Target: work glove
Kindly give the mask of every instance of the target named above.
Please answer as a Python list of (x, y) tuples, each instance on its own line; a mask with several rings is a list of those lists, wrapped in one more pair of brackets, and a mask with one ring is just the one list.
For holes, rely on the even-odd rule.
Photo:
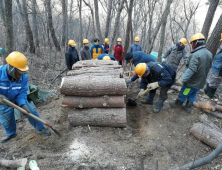
[(178, 81), (174, 84), (181, 86), (183, 85), (183, 81), (181, 77), (180, 76), (179, 80), (176, 80)]
[(140, 89), (140, 91), (137, 96), (137, 97), (141, 97), (142, 95), (145, 90), (144, 89)]
[(148, 84), (147, 89), (152, 90), (153, 90), (159, 87), (158, 82), (156, 82)]
[(125, 82), (128, 84), (132, 82), (132, 81), (133, 80), (129, 79)]
[(3, 102), (3, 98), (7, 99), (8, 101), (8, 98), (3, 95), (0, 95), (0, 105), (5, 105), (7, 103)]
[(164, 58), (162, 58), (162, 63), (166, 63), (166, 59)]

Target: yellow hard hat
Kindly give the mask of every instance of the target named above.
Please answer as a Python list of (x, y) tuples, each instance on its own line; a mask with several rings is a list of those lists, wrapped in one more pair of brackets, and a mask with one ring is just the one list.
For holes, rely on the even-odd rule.
[(75, 45), (76, 45), (75, 41), (73, 40), (69, 40), (68, 45), (74, 46)]
[(134, 41), (140, 41), (139, 37), (135, 37)]
[(105, 38), (105, 43), (109, 43), (109, 39), (107, 38)]
[(135, 73), (140, 77), (142, 77), (146, 71), (147, 70), (147, 66), (146, 63), (140, 63), (136, 65), (135, 69)]
[(198, 34), (194, 34), (191, 38), (190, 43), (191, 45), (191, 41), (192, 42), (196, 40), (202, 40), (200, 39), (205, 40), (205, 38), (203, 34), (201, 33), (196, 33)]
[(178, 41), (185, 45), (187, 45), (187, 40), (184, 38), (182, 38)]
[(222, 41), (222, 34), (221, 32), (221, 37), (220, 41)]
[(119, 38), (118, 37), (117, 42), (122, 42), (122, 40), (123, 39)]
[(28, 66), (27, 59), (22, 53), (15, 51), (11, 53), (7, 56), (6, 61), (7, 63), (21, 71), (28, 71), (29, 67)]
[(83, 42), (83, 44), (88, 44), (89, 43), (88, 39), (84, 39)]
[(104, 56), (103, 59), (104, 60), (110, 60), (112, 59), (108, 56)]

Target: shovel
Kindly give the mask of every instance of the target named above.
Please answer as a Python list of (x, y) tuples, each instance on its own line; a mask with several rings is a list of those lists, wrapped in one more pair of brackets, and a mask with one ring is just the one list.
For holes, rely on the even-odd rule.
[(58, 136), (62, 137), (61, 133), (56, 129), (51, 126), (51, 125), (43, 120), (32, 114), (27, 112), (27, 111), (11, 102), (4, 98), (3, 97), (3, 101), (8, 105), (14, 108), (15, 108), (25, 114), (29, 116), (30, 117), (31, 117), (36, 120), (51, 128)]
[[(133, 106), (137, 106), (139, 104), (135, 101), (139, 98), (139, 96), (135, 99), (129, 98), (128, 101), (129, 105)], [(142, 96), (148, 92), (149, 91), (151, 90), (147, 88), (142, 94), (141, 96)]]

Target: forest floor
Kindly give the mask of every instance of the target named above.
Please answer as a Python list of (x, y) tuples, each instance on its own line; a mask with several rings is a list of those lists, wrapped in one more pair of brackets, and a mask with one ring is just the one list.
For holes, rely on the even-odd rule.
[[(55, 92), (59, 97), (50, 97), (43, 102), (37, 105), (37, 110), (41, 117), (46, 120), (62, 133), (63, 138), (59, 138), (55, 133), (48, 137), (42, 135), (33, 129), (27, 119), (17, 122), (17, 137), (6, 143), (1, 145), (0, 150), (0, 157), (7, 159), (15, 159), (24, 158), (36, 160), (41, 170), (140, 170), (141, 159), (146, 170), (154, 170), (157, 159), (159, 166), (159, 170), (165, 170), (185, 164), (203, 157), (209, 154), (213, 149), (200, 142), (188, 132), (191, 127), (198, 119), (202, 112), (194, 108), (190, 114), (180, 109), (172, 109), (169, 105), (169, 101), (176, 99), (178, 92), (173, 92), (169, 95), (164, 107), (159, 114), (152, 113), (153, 106), (139, 104), (135, 107), (131, 106), (127, 106), (127, 128), (93, 127), (70, 127), (67, 119), (69, 109), (61, 107), (61, 101), (62, 97), (59, 93), (60, 78), (53, 85), (49, 82), (60, 72), (48, 68), (47, 64), (43, 58), (32, 58), (29, 76), (31, 83), (43, 89)], [(131, 97), (135, 98), (139, 91), (139, 82), (137, 81), (128, 86), (126, 99)], [(221, 159), (217, 158), (210, 164), (197, 169), (209, 169), (214, 170), (222, 168)], [(64, 63), (58, 62), (55, 67), (61, 70), (65, 68)], [(221, 121), (213, 117), (209, 116), (219, 127)], [(4, 130), (0, 126), (0, 138), (4, 137)], [(158, 100), (159, 94), (155, 95), (155, 102)], [(0, 170), (5, 170), (5, 168), (0, 167)], [(200, 100), (200, 94), (196, 100)], [(26, 169), (29, 169), (27, 164)]]

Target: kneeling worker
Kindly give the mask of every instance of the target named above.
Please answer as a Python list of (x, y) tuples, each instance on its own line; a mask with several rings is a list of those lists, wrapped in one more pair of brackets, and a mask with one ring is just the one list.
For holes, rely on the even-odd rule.
[[(16, 136), (16, 125), (14, 112), (14, 108), (10, 106), (6, 105), (7, 104), (3, 102), (3, 98), (4, 98), (16, 104), (21, 107), (28, 112), (38, 117), (39, 117), (38, 113), (31, 107), (27, 100), (28, 82), (28, 78), (27, 73), (29, 68), (28, 65), (26, 57), (21, 53), (14, 51), (8, 55), (6, 59), (7, 63), (6, 65), (0, 66), (0, 78), (1, 76), (0, 82), (1, 86), (0, 87), (0, 122), (5, 131), (6, 137), (2, 138), (1, 143), (5, 143)], [(44, 125), (36, 120), (30, 117), (28, 117), (28, 119), (30, 123), (35, 129), (43, 134), (48, 136), (52, 134), (51, 133), (48, 129), (44, 128)]]
[(156, 105), (153, 111), (154, 113), (158, 113), (163, 107), (164, 102), (167, 98), (167, 92), (174, 83), (175, 82), (176, 74), (175, 70), (169, 65), (167, 64), (156, 62), (150, 62), (148, 63), (139, 63), (135, 68), (135, 72), (139, 77), (143, 77), (141, 78), (140, 89), (141, 89), (138, 95), (138, 97), (140, 97), (144, 91), (145, 89), (149, 89), (149, 94), (146, 99), (141, 101), (142, 104), (146, 104), (153, 105), (153, 100), (156, 93), (156, 89), (161, 86), (159, 99), (156, 103)]

